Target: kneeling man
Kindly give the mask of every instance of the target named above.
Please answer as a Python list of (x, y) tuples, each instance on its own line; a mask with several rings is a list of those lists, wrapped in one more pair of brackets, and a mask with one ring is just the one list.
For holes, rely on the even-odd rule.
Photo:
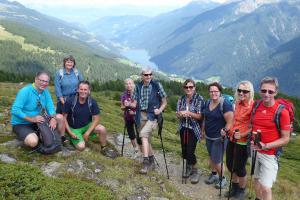
[(105, 127), (99, 124), (100, 118), (100, 110), (97, 103), (90, 95), (90, 85), (88, 81), (81, 81), (78, 86), (77, 94), (71, 98), (69, 98), (65, 104), (65, 108), (63, 112), (64, 114), (66, 129), (67, 133), (69, 134), (71, 143), (75, 146), (77, 150), (81, 151), (85, 149), (86, 143), (90, 139), (94, 139), (98, 136), (102, 151), (104, 154), (106, 150), (106, 131)]

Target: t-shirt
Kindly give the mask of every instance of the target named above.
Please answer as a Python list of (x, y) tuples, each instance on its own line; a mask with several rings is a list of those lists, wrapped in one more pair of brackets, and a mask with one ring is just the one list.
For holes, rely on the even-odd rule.
[[(254, 102), (252, 100), (249, 104), (246, 102), (237, 102), (235, 105), (234, 118), (234, 122), (232, 127), (230, 130), (230, 138), (234, 137), (233, 136), (233, 131), (237, 129), (238, 129), (240, 133), (244, 133), (248, 131), (249, 131), (250, 126), (251, 116), (253, 105)], [(247, 143), (247, 137), (240, 138), (237, 142), (241, 144), (242, 143)]]
[(72, 114), (72, 110), (74, 98), (75, 97), (67, 99), (67, 100), (65, 104), (64, 113), (66, 113), (68, 114), (67, 119), (68, 122), (70, 127), (76, 129), (83, 127), (92, 122), (92, 116), (100, 114), (100, 110), (97, 103), (94, 99), (91, 98), (91, 112), (88, 105), (88, 100), (86, 100), (84, 104), (80, 104), (79, 100), (77, 100), (77, 101)]
[(209, 100), (204, 107), (202, 113), (204, 113), (205, 121), (205, 128), (206, 138), (209, 139), (216, 139), (221, 137), (221, 132), (220, 134), (221, 129), (225, 127), (226, 123), (225, 118), (224, 120), (224, 115), (226, 112), (233, 111), (232, 105), (227, 101), (225, 100), (223, 104), (223, 111), (222, 113), (220, 106), (220, 102), (213, 110), (209, 110), (209, 104), (210, 100)]
[[(134, 101), (134, 99), (133, 99), (131, 94), (129, 93), (131, 92), (125, 91), (121, 97), (121, 102), (123, 105), (125, 100), (132, 102), (131, 103), (135, 102)], [(124, 113), (124, 117), (125, 121), (129, 122), (133, 122), (134, 120), (134, 115), (133, 115), (128, 112), (130, 110), (125, 110)], [(135, 112), (135, 109), (131, 108), (129, 109), (134, 112)]]
[[(280, 134), (277, 129), (276, 124), (274, 120), (275, 113), (278, 106), (278, 102), (274, 102), (276, 103), (271, 107), (267, 107), (263, 105), (263, 103), (260, 104), (255, 113), (253, 117), (253, 131), (261, 130), (261, 141), (264, 143), (269, 143), (274, 141), (280, 138)], [(288, 131), (290, 131), (290, 120), (288, 111), (284, 108), (281, 113), (280, 120), (280, 124), (281, 130)], [(258, 152), (271, 155), (275, 155), (275, 149), (271, 149), (266, 151), (265, 150), (261, 150)]]

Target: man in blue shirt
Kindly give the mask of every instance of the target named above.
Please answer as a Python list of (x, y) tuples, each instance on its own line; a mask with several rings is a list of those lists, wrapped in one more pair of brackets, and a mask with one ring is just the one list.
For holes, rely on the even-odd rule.
[(64, 125), (63, 116), (60, 114), (55, 114), (55, 111), (52, 99), (49, 91), (47, 88), (50, 80), (50, 76), (45, 72), (37, 72), (34, 83), (28, 85), (22, 88), (18, 93), (14, 102), (12, 106), (11, 113), (12, 115), (11, 122), (13, 130), (16, 134), (18, 139), (24, 142), (25, 145), (33, 148), (38, 145), (39, 139), (37, 133), (37, 123), (41, 123), (45, 121), (45, 118), (41, 114), (41, 109), (46, 109), (47, 114), (51, 116), (49, 123), (50, 128), (54, 129), (57, 127), (61, 136), (64, 135)]
[(70, 137), (70, 140), (77, 150), (81, 151), (85, 149), (87, 141), (92, 140), (98, 137), (101, 147), (103, 154), (109, 157), (114, 157), (114, 155), (109, 155), (115, 152), (109, 152), (110, 150), (106, 147), (107, 143), (106, 138), (106, 130), (104, 126), (99, 124), (100, 118), (100, 110), (97, 103), (90, 95), (90, 85), (88, 81), (81, 81), (78, 86), (77, 94), (71, 98), (67, 99), (65, 106), (63, 110), (65, 120), (66, 130)]

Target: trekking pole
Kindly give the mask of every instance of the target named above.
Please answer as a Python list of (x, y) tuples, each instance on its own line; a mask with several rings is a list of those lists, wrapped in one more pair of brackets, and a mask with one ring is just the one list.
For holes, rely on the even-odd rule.
[(160, 136), (161, 144), (162, 147), (164, 160), (167, 174), (167, 178), (169, 179), (169, 175), (167, 163), (165, 153), (165, 151), (162, 138), (162, 134), (163, 122), (163, 118), (161, 114), (160, 117), (158, 119), (158, 127), (159, 125), (158, 134)]
[[(235, 133), (238, 133), (239, 131), (237, 128), (235, 131), (234, 129), (233, 140), (233, 146), (232, 161), (231, 173), (230, 177), (229, 192), (229, 193), (230, 194), (232, 187), (232, 182), (234, 167), (235, 163), (235, 159), (236, 151), (235, 153), (236, 149), (236, 142)], [(230, 195), (228, 195), (228, 199), (227, 197), (228, 200), (230, 199)]]
[[(252, 199), (252, 192), (253, 188), (252, 184), (253, 178), (255, 167), (257, 154), (257, 150), (253, 149), (252, 152), (251, 169), (250, 187), (250, 189), (249, 193), (250, 193), (249, 199)], [(256, 145), (260, 146), (261, 135), (261, 131), (259, 130), (256, 131), (258, 132), (253, 132), (253, 137), (254, 145)]]
[(182, 185), (183, 183), (186, 184), (187, 182), (187, 176), (188, 176), (187, 174), (188, 170), (187, 157), (187, 153), (188, 137), (189, 132), (188, 127), (188, 119), (186, 116), (185, 121), (186, 126), (183, 133), (183, 143), (182, 156), (183, 160), (181, 161), (183, 161), (182, 176)]
[(123, 156), (124, 145), (125, 141), (126, 129), (127, 125), (126, 127), (126, 123), (125, 121), (124, 131), (123, 132), (123, 136), (122, 145), (121, 156)]
[(222, 156), (221, 163), (221, 178), (219, 178), (220, 187), (219, 192), (219, 197), (221, 197), (221, 190), (222, 192), (221, 187), (221, 183), (223, 176), (223, 167), (224, 163), (223, 159), (224, 149), (224, 142), (225, 138), (228, 134), (228, 131), (225, 129), (222, 130), (226, 132), (226, 136), (222, 136), (221, 141), (222, 147), (221, 152)]

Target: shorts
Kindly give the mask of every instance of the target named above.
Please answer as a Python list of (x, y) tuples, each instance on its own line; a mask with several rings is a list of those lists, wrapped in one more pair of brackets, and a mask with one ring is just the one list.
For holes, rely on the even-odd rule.
[(221, 138), (215, 140), (207, 139), (206, 137), (206, 145), (208, 153), (210, 157), (210, 158), (214, 164), (218, 164), (221, 163), (222, 159), (223, 159), (223, 155), (225, 151), (227, 144), (227, 139), (224, 140), (224, 148), (222, 151), (222, 145)]
[(264, 186), (270, 188), (272, 188), (273, 185), (276, 180), (278, 169), (278, 163), (277, 159), (275, 155), (262, 154), (262, 153), (257, 152), (256, 160), (255, 164), (254, 177)]
[(38, 135), (38, 128), (36, 124), (16, 124), (18, 125), (13, 125), (12, 129), (16, 134), (18, 139), (22, 141), (26, 140), (25, 139), (29, 134), (34, 133)]
[(151, 138), (152, 132), (152, 131), (156, 129), (158, 125), (157, 122), (157, 120), (152, 121), (148, 120), (147, 121), (147, 117), (146, 112), (141, 112), (141, 122), (140, 137)]
[[(70, 127), (70, 130), (76, 135), (78, 139), (75, 139), (71, 137), (69, 137), (70, 140), (73, 145), (76, 145), (81, 142), (84, 142), (83, 134), (88, 130), (91, 124), (92, 123), (90, 123), (85, 126), (81, 128), (75, 129), (74, 129)], [(89, 140), (93, 140), (97, 138), (97, 134), (93, 132), (89, 135)]]

